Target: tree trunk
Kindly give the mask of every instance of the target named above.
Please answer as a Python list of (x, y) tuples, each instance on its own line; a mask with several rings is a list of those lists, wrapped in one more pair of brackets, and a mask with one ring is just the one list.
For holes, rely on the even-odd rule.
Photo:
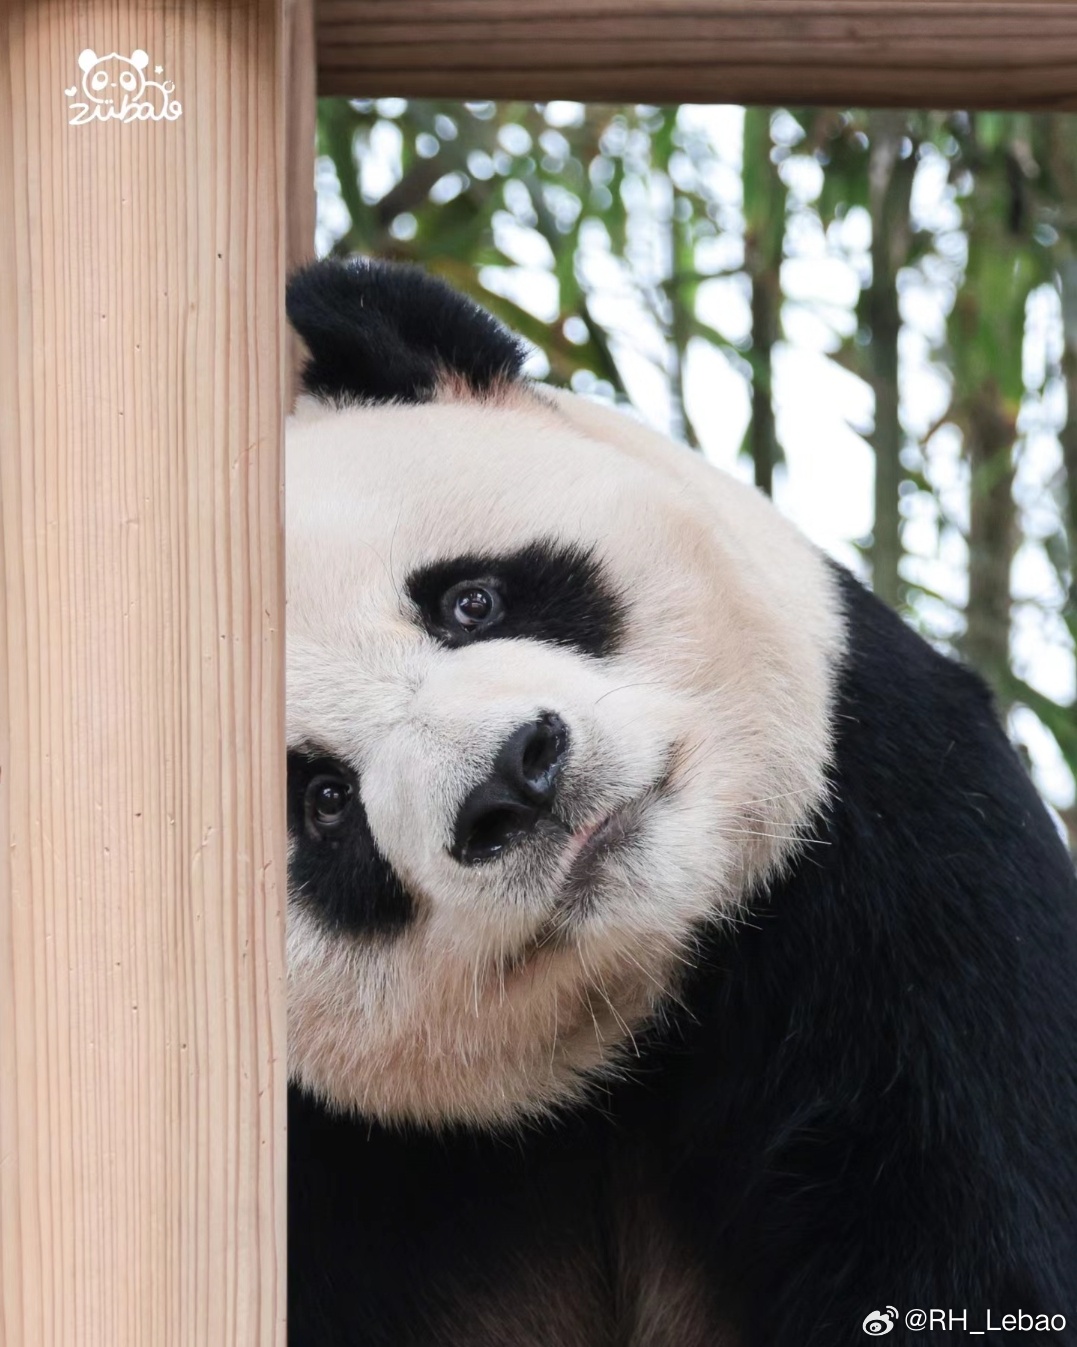
[(668, 298), (670, 309), (667, 337), (670, 351), (669, 379), (671, 420), (674, 435), (693, 449), (700, 449), (700, 442), (687, 408), (684, 376), (688, 346), (691, 336), (695, 305), (695, 256), (688, 222), (678, 219), (677, 206), (679, 195), (674, 189), (670, 222), (670, 274), (668, 286)]
[(969, 403), (966, 449), (971, 473), (969, 545), (969, 587), (963, 652), (971, 664), (990, 679), (1004, 701), (1009, 664), (1010, 574), (1016, 546), (1016, 514), (1012, 491), (1014, 479), (1012, 452), (1016, 437), (1016, 425), (1012, 414), (1008, 413), (995, 383), (989, 379), (977, 392)]
[(747, 443), (754, 467), (754, 483), (768, 495), (772, 494), (774, 468), (783, 459), (776, 431), (773, 401), (773, 351), (781, 336), (781, 269), (784, 247), (787, 190), (771, 157), (773, 146), (770, 131), (771, 109), (747, 108), (744, 116), (744, 163), (745, 269), (751, 281), (752, 350), (752, 416)]
[(907, 263), (911, 242), (910, 205), (915, 157), (900, 158), (901, 143), (907, 135), (907, 116), (887, 111), (869, 113), (869, 195), (872, 224), (872, 280), (861, 301), (862, 313), (872, 336), (868, 347), (869, 377), (875, 398), (874, 429), (871, 440), (875, 456), (874, 522), (871, 555), (874, 593), (895, 608), (901, 600), (900, 561), (902, 554), (899, 505), (902, 474), (900, 455), (904, 437), (900, 419), (899, 372), (899, 340), (901, 325), (897, 280), (900, 269)]
[(754, 484), (769, 495), (773, 494), (773, 469), (782, 458), (777, 438), (773, 398), (773, 350), (780, 336), (781, 285), (779, 268), (762, 267), (752, 275), (751, 306), (753, 353), (753, 373), (751, 407), (750, 451), (754, 467)]

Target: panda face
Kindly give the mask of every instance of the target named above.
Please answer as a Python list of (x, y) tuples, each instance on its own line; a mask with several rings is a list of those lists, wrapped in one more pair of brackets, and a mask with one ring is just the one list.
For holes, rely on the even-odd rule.
[(138, 48), (129, 58), (115, 52), (101, 57), (88, 47), (81, 52), (78, 59), (82, 74), (82, 92), (91, 103), (109, 104), (138, 101), (146, 85), (145, 69), (149, 61), (149, 55)]
[(838, 650), (838, 624), (823, 562), (755, 495), (615, 413), (516, 383), (479, 398), (448, 380), (429, 402), (342, 407), (307, 404), (288, 426), (287, 467), (290, 1070), (294, 1079), (330, 1103), (390, 1122), (505, 1124), (575, 1099), (593, 1076), (630, 1064), (634, 1032), (669, 1003), (702, 924), (735, 916), (738, 902), (788, 854), (824, 792), (830, 672)]

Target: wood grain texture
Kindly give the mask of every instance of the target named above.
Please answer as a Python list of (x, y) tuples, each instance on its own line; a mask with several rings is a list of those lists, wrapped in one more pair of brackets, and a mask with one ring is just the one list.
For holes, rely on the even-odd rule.
[(319, 0), (317, 11), (319, 93), (355, 96), (382, 95), (665, 103), (686, 102), (869, 106), (1077, 108), (1077, 5), (1071, 0), (531, 0), (523, 6), (512, 0)]
[[(278, 0), (6, 0), (0, 7), (0, 465), (0, 885), (0, 1340), (4, 1347), (283, 1347), (285, 1044), (283, 977), (284, 844), (281, 481), (281, 19)], [(105, 52), (144, 49), (175, 83), (184, 114), (178, 121), (68, 125), (81, 48)]]
[[(314, 258), (316, 221), (315, 160), (316, 117), (317, 113), (314, 0), (285, 0), (285, 103), (286, 261), (288, 271)], [(302, 357), (296, 335), (289, 329), (287, 333), (287, 361), (289, 385), (289, 404), (294, 401), (298, 378), (298, 370)]]

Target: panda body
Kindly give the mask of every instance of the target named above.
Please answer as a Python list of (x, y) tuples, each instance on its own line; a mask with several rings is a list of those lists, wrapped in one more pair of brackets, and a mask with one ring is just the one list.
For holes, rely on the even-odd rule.
[[(288, 312), (310, 351), (305, 398), (287, 437), (290, 1175), (290, 1341), (294, 1346), (821, 1347), (863, 1341), (865, 1316), (883, 1306), (968, 1307), (968, 1313), (1077, 1315), (1077, 892), (1072, 867), (977, 678), (934, 652), (844, 572), (826, 562), (756, 494), (619, 414), (521, 380), (517, 344), (485, 314), (418, 272), (369, 264), (318, 263), (291, 282)], [(1025, 1341), (1074, 1342), (1068, 1328)]]

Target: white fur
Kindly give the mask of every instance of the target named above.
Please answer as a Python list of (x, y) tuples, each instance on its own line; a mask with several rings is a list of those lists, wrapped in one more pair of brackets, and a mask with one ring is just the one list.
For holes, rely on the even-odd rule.
[[(354, 765), (375, 841), (416, 900), (416, 918), (402, 934), (363, 941), (330, 936), (303, 905), (291, 902), (289, 922), (290, 1063), (293, 1076), (330, 1102), (390, 1121), (503, 1123), (572, 1099), (589, 1076), (630, 1059), (633, 1031), (670, 998), (701, 923), (727, 914), (788, 856), (825, 787), (832, 672), (840, 652), (840, 619), (826, 563), (759, 495), (617, 413), (568, 396), (520, 388), (497, 400), (329, 410), (304, 399), (287, 437), (288, 744), (320, 746)], [(533, 641), (499, 640), (448, 650), (421, 631), (404, 592), (405, 577), (418, 565), (465, 553), (510, 551), (548, 537), (592, 547), (628, 607), (628, 632), (616, 657), (601, 661)], [(564, 913), (556, 900), (574, 849), (522, 844), (497, 862), (464, 868), (447, 853), (455, 813), (511, 729), (543, 711), (555, 711), (569, 726), (571, 748), (560, 797), (578, 829), (648, 792), (673, 756), (672, 788), (646, 808), (633, 842), (606, 860), (584, 912)]]

